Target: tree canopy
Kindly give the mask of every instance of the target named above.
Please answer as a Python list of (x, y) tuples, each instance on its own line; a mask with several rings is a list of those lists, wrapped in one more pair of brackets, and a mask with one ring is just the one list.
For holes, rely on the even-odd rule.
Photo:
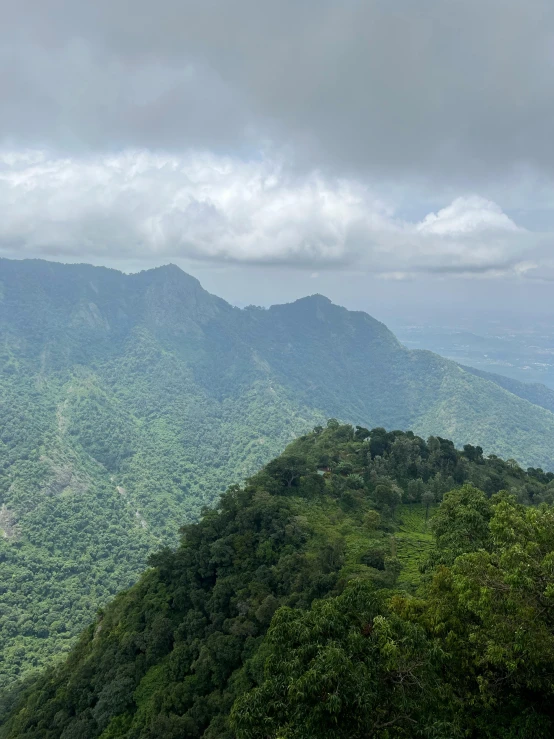
[[(553, 608), (554, 510), (550, 502), (552, 483), (496, 457), (472, 457), (435, 436), (426, 441), (411, 433), (393, 432), (382, 445), (382, 429), (358, 435), (352, 426), (332, 423), (300, 438), (242, 486), (232, 485), (214, 510), (206, 509), (200, 522), (184, 526), (179, 547), (159, 549), (137, 585), (122, 593), (96, 616), (66, 660), (3, 696), (1, 739), (142, 739), (194, 737), (213, 739), (281, 739), (430, 737), (453, 739), (465, 737), (545, 739), (554, 733), (554, 613)], [(393, 510), (382, 488), (396, 489), (402, 501)], [(434, 493), (427, 522), (425, 494)], [(329, 461), (324, 476), (317, 473), (322, 457)], [(381, 454), (370, 441), (375, 433)]]

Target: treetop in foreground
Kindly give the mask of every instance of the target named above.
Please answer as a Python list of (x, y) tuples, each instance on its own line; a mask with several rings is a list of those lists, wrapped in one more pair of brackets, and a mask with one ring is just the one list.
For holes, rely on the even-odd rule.
[(553, 476), (538, 469), (527, 470), (471, 447), (460, 451), (449, 441), (435, 436), (426, 441), (412, 433), (341, 425), (334, 420), (293, 442), (284, 453), (241, 486), (230, 487), (215, 510), (206, 510), (200, 523), (184, 526), (179, 548), (159, 550), (138, 584), (120, 595), (96, 617), (66, 661), (42, 674), (6, 701), (2, 738), (71, 739), (129, 739), (180, 738), (263, 739), (457, 737), (551, 737), (554, 731), (554, 629), (552, 580), (554, 557)]

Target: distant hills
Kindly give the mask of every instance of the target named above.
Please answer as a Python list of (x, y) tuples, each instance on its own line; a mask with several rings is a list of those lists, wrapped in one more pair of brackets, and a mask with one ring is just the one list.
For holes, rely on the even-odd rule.
[(541, 386), (530, 386), (460, 366), (428, 351), (408, 351), (384, 325), (363, 312), (351, 312), (318, 295), (266, 309), (251, 307), (241, 310), (206, 292), (197, 280), (172, 265), (131, 275), (87, 265), (65, 265), (37, 260), (21, 261), (0, 260), (0, 559), (0, 670), (6, 682), (64, 652), (100, 604), (135, 581), (150, 551), (176, 542), (179, 526), (198, 517), (203, 506), (212, 504), (230, 483), (239, 482), (281, 451), (290, 440), (332, 416), (361, 426), (411, 429), (419, 435), (452, 438), (457, 445), (470, 443), (527, 467), (554, 469), (554, 393)]

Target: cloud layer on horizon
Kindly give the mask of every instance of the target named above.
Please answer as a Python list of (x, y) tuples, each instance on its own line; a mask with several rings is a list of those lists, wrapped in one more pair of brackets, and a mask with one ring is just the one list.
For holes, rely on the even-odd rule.
[(531, 273), (536, 266), (531, 259), (540, 247), (540, 236), (516, 225), (497, 204), (479, 196), (458, 197), (451, 204), (414, 222), (399, 218), (393, 202), (384, 202), (369, 188), (354, 180), (330, 178), (317, 173), (293, 177), (274, 160), (245, 160), (194, 151), (182, 156), (129, 151), (116, 155), (98, 155), (80, 159), (51, 157), (39, 151), (0, 154), (0, 255), (14, 257), (38, 256), (57, 259), (102, 259), (107, 263), (127, 258), (148, 263), (182, 259), (241, 264), (273, 264), (312, 269), (358, 267), (384, 276), (403, 277), (419, 272), (490, 275)]

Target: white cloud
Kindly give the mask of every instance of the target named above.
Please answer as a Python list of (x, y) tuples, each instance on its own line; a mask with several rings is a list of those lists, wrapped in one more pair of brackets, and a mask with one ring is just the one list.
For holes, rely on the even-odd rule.
[[(419, 222), (407, 222), (395, 216), (394, 204), (380, 200), (369, 188), (354, 180), (326, 178), (317, 173), (294, 178), (276, 161), (264, 159), (249, 161), (197, 152), (180, 156), (131, 151), (116, 155), (78, 159), (50, 157), (43, 151), (6, 152), (0, 155), (0, 252), (3, 256), (96, 259), (121, 263), (125, 259), (159, 262), (182, 258), (221, 262), (281, 264), (320, 269), (354, 264), (369, 271), (403, 276), (418, 271), (445, 272), (504, 272), (529, 263), (528, 251), (536, 245), (536, 237), (515, 224), (497, 204), (476, 196), (461, 197)], [(528, 269), (519, 267), (519, 275)]]
[(416, 228), (418, 232), (448, 236), (464, 234), (472, 234), (490, 231), (515, 231), (518, 227), (502, 210), (497, 204), (478, 196), (473, 196), (468, 198), (458, 197), (451, 204), (435, 213), (428, 214)]

